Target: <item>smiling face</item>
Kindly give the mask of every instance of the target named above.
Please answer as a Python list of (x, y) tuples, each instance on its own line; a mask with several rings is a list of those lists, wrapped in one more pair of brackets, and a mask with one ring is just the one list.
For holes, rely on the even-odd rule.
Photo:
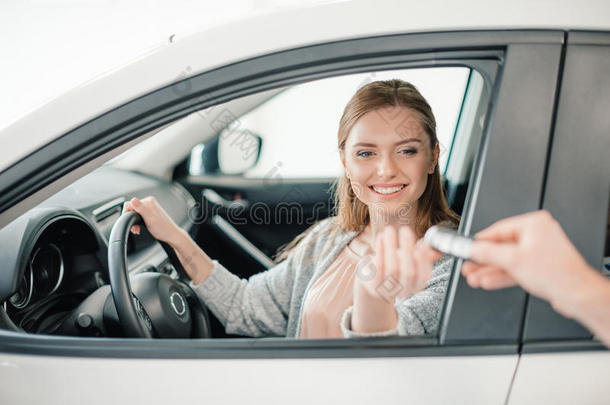
[(438, 143), (433, 149), (430, 144), (430, 139), (423, 127), (417, 113), (409, 108), (398, 106), (391, 106), (368, 112), (359, 118), (350, 131), (344, 149), (340, 152), (343, 165), (348, 175), (356, 197), (368, 207), (372, 219), (376, 218), (375, 212), (393, 218), (413, 212), (417, 212), (417, 202), (425, 191), (429, 174), (434, 172), (439, 152)]

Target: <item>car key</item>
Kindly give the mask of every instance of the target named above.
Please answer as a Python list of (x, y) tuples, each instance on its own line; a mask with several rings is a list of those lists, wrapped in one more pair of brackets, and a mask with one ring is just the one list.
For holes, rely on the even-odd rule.
[(455, 230), (442, 226), (437, 225), (429, 228), (424, 236), (424, 242), (433, 248), (445, 254), (466, 260), (470, 259), (471, 248), (472, 244), (472, 238), (460, 235)]

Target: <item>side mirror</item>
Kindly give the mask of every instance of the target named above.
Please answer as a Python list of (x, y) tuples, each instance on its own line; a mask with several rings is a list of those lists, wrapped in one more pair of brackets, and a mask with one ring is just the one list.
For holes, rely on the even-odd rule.
[(259, 136), (247, 130), (241, 131), (226, 131), (226, 130), (206, 143), (197, 145), (191, 150), (188, 166), (188, 171), (190, 175), (216, 175), (220, 174), (231, 175), (238, 175), (243, 173), (254, 166), (259, 161), (262, 145), (262, 138)]
[(260, 156), (262, 141), (261, 137), (247, 130), (242, 131), (234, 131), (220, 134), (218, 145), (218, 162), (221, 173), (229, 175), (238, 175), (243, 173), (254, 166), (257, 162)]

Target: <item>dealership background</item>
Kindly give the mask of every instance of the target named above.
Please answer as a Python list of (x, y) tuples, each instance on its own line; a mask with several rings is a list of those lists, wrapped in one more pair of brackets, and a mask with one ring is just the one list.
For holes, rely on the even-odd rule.
[(181, 36), (257, 13), (265, 13), (299, 4), (319, 3), (323, 1), (301, 0), (254, 0), (206, 1), (180, 0), (169, 2), (160, 1), (128, 0), (3, 0), (0, 5), (0, 130), (30, 111), (73, 88), (143, 56), (157, 48), (168, 45), (170, 36), (174, 35), (176, 40)]

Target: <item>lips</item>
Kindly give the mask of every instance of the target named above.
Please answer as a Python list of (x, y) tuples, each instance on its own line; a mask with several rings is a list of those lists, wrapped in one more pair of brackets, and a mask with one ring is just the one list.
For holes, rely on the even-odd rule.
[(376, 194), (382, 196), (393, 196), (398, 194), (406, 188), (407, 184), (395, 183), (393, 184), (375, 184), (368, 187)]

